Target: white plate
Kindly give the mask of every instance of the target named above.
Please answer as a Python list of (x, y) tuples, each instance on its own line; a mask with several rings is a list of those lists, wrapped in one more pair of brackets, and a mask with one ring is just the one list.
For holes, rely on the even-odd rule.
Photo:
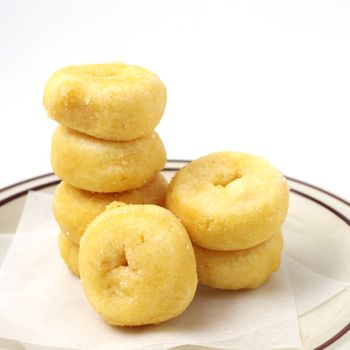
[[(322, 189), (295, 179), (288, 178), (291, 191), (290, 209), (284, 226), (285, 238), (288, 242), (287, 254), (306, 265), (315, 268), (323, 264), (332, 267), (332, 277), (350, 281), (350, 256), (346, 254), (350, 249), (350, 203)], [(303, 344), (305, 350), (340, 349), (350, 349), (350, 290), (349, 288), (332, 299), (299, 317), (299, 321)], [(14, 233), (19, 220), (27, 192), (33, 190), (52, 193), (59, 181), (57, 177), (51, 173), (23, 181), (0, 190), (0, 233)], [(184, 165), (187, 161), (168, 161), (163, 173), (169, 180), (176, 171)], [(12, 341), (0, 340), (0, 349), (29, 349), (29, 346)], [(305, 254), (306, 249), (299, 249), (301, 245), (310, 247)], [(44, 348), (30, 345), (30, 349), (42, 349)], [(338, 249), (343, 246), (347, 249)], [(338, 253), (333, 253), (336, 248)]]

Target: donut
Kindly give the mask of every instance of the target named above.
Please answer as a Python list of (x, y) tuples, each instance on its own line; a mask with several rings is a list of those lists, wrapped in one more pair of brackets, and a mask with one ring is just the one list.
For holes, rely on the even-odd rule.
[(53, 74), (49, 79), (44, 90), (43, 104), (51, 118), (68, 127), (97, 138), (118, 141), (127, 141), (143, 137), (151, 133), (159, 122), (163, 114), (166, 103), (166, 89), (163, 83), (155, 74), (144, 68), (120, 63), (112, 63), (108, 64), (95, 64), (64, 67)]
[(90, 192), (78, 189), (62, 181), (57, 187), (54, 195), (53, 208), (55, 217), (62, 231), (74, 242), (78, 244), (88, 224), (92, 222), (94, 218), (104, 211), (107, 205), (112, 202), (117, 200), (129, 204), (152, 204), (164, 206), (167, 184), (167, 182), (163, 175), (158, 174), (151, 182), (138, 189), (123, 192), (103, 193)]
[(128, 326), (151, 324), (156, 324), (177, 316), (184, 311), (193, 299), (197, 285), (196, 262), (191, 242), (185, 229), (176, 217), (169, 211), (161, 207), (149, 204), (141, 205), (128, 205), (113, 207), (113, 202), (111, 207), (96, 218), (88, 227), (81, 240), (79, 262), (81, 279), (85, 293), (91, 305), (106, 322), (113, 325)]
[(230, 251), (221, 251), (209, 250), (195, 245), (193, 246), (196, 258), (198, 278), (200, 283), (216, 288), (236, 290), (241, 289), (256, 288), (263, 284), (273, 272), (278, 270), (280, 263), (281, 252), (283, 247), (283, 241), (281, 232), (277, 232), (264, 242), (256, 246), (242, 250)]
[(166, 153), (162, 142), (157, 133), (154, 133), (143, 138), (132, 141), (119, 142), (102, 140), (83, 134), (63, 126), (58, 126), (52, 138), (51, 155), (51, 163), (56, 175), (69, 184), (75, 187), (89, 191), (96, 192), (120, 192), (135, 189), (143, 186), (152, 180), (156, 175), (162, 169), (166, 162)]
[(79, 271), (79, 246), (80, 245), (76, 244), (66, 237), (66, 235), (61, 232), (59, 234), (59, 248), (61, 257), (72, 274), (78, 277), (80, 276)]
[(287, 182), (278, 170), (263, 158), (243, 153), (226, 151), (209, 154), (194, 161), (178, 171), (170, 183), (167, 192), (166, 206), (179, 218), (186, 228), (192, 241), (197, 245), (212, 250), (237, 250), (249, 248), (263, 242), (279, 229), (284, 220), (287, 213), (289, 195)]

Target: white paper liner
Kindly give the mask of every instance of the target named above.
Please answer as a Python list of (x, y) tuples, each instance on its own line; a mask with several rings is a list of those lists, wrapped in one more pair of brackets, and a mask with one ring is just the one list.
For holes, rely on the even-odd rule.
[(52, 197), (37, 193), (29, 193), (19, 228), (0, 270), (0, 337), (47, 346), (86, 349), (124, 350), (133, 349), (165, 349), (175, 346), (187, 344), (195, 344), (213, 346), (220, 348), (259, 349), (296, 348), (301, 346), (293, 291), (290, 284), (285, 263), (283, 263), (279, 272), (274, 274), (265, 285), (256, 290), (235, 292), (217, 290), (200, 286), (192, 304), (181, 316), (157, 326), (130, 328), (112, 327), (103, 322), (88, 304), (79, 280), (70, 274), (59, 256), (57, 244), (58, 229), (52, 215)]

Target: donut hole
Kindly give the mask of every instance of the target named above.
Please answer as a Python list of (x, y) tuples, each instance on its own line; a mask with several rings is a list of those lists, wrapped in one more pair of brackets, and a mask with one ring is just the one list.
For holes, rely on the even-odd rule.
[(125, 246), (124, 246), (121, 251), (120, 251), (116, 261), (116, 268), (121, 267), (128, 267), (129, 265), (129, 263), (126, 254)]
[(242, 176), (243, 175), (239, 172), (235, 172), (233, 173), (221, 173), (217, 174), (217, 175), (213, 181), (214, 186), (218, 186), (225, 187), (234, 181), (240, 179)]
[(121, 259), (120, 262), (119, 267), (128, 267), (129, 264), (125, 253), (125, 248), (123, 251), (123, 254), (120, 259)]
[(106, 66), (104, 65), (92, 65), (86, 67), (82, 66), (78, 68), (80, 68), (80, 73), (85, 76), (88, 77), (94, 77), (98, 78), (99, 77), (103, 78), (119, 76), (121, 74), (125, 71), (125, 66), (121, 65)]
[(103, 270), (105, 274), (109, 274), (115, 270), (128, 268), (129, 266), (129, 262), (126, 253), (125, 246), (116, 249), (114, 249), (108, 254), (104, 253), (106, 252), (102, 249), (100, 252), (102, 254), (100, 255), (105, 254), (107, 255), (103, 257), (101, 260), (100, 264), (99, 264), (101, 269)]

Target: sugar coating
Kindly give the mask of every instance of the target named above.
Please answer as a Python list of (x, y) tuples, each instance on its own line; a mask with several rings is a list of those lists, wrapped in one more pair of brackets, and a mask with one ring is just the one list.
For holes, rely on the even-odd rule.
[(218, 251), (210, 250), (194, 245), (194, 249), (197, 265), (198, 278), (201, 283), (215, 288), (224, 289), (231, 289), (235, 290), (239, 289), (256, 288), (263, 284), (273, 272), (278, 270), (280, 263), (281, 254), (283, 246), (283, 240), (281, 230), (267, 240), (257, 246), (242, 250), (230, 251)]
[(61, 125), (57, 127), (52, 139), (51, 152), (51, 164), (55, 172), (62, 180), (75, 187), (89, 191), (96, 192), (120, 192), (135, 189), (143, 186), (150, 182), (159, 172), (166, 163), (166, 152), (163, 144), (158, 134), (154, 133), (138, 140), (121, 142), (100, 140), (65, 127)]
[(167, 182), (163, 175), (159, 174), (146, 185), (134, 190), (121, 192), (103, 193), (91, 192), (78, 189), (62, 181), (57, 187), (54, 196), (53, 208), (55, 217), (62, 231), (68, 235), (70, 240), (78, 244), (88, 224), (92, 222), (94, 218), (104, 211), (107, 205), (114, 201), (120, 201), (129, 204), (154, 204), (164, 206), (167, 184)]
[(107, 322), (114, 325), (126, 325), (130, 326), (159, 323), (174, 317), (183, 312), (193, 299), (197, 284), (196, 264), (192, 245), (185, 229), (176, 217), (166, 209), (152, 205), (125, 205), (111, 208), (100, 215), (90, 224), (81, 240), (79, 261), (81, 278), (85, 292), (90, 303), (100, 316)]
[(119, 63), (110, 63), (108, 64), (96, 64), (72, 66), (65, 67), (55, 72), (49, 79), (45, 87), (43, 101), (49, 116), (61, 124), (86, 134), (102, 139), (120, 141), (126, 141), (136, 139), (152, 133), (162, 116), (166, 105), (166, 88), (160, 79), (153, 72), (141, 67)]
[(77, 277), (80, 277), (79, 268), (79, 245), (71, 241), (64, 233), (60, 232), (59, 235), (59, 248), (61, 256), (71, 273)]
[(287, 182), (279, 171), (263, 158), (239, 152), (220, 152), (207, 155), (192, 162), (180, 170), (170, 182), (167, 193), (166, 206), (179, 218), (186, 228), (193, 242), (202, 247), (214, 250), (234, 250), (245, 249), (256, 245), (266, 240), (281, 227), (288, 210), (289, 195)]

